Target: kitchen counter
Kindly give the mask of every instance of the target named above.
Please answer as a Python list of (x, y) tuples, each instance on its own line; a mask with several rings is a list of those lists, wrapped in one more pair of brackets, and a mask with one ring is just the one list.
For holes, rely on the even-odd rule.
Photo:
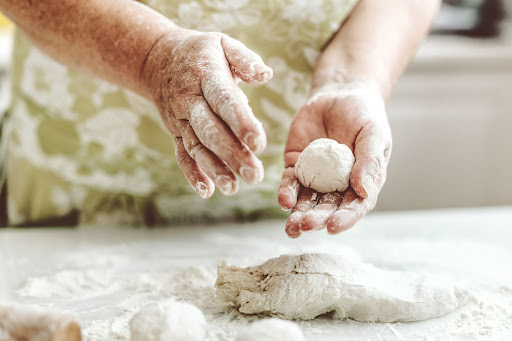
[[(267, 221), (245, 224), (225, 224), (214, 226), (185, 226), (160, 229), (116, 229), (110, 228), (46, 229), (0, 229), (0, 300), (41, 305), (71, 311), (83, 322), (88, 340), (101, 340), (98, 330), (108, 334), (103, 339), (123, 339), (127, 338), (126, 319), (114, 320), (127, 310), (127, 302), (136, 302), (138, 298), (148, 301), (152, 291), (159, 290), (163, 298), (165, 293), (156, 274), (172, 275), (183, 271), (192, 266), (212, 270), (221, 259), (239, 265), (258, 264), (266, 259), (286, 253), (322, 252), (332, 253), (347, 252), (359, 255), (365, 261), (384, 269), (431, 273), (450, 278), (467, 287), (479, 297), (494, 297), (487, 303), (489, 307), (494, 300), (501, 301), (500, 317), (488, 316), (482, 331), (470, 320), (473, 326), (472, 336), (489, 339), (489, 330), (512, 332), (512, 319), (498, 320), (507, 316), (512, 317), (512, 207), (440, 210), (372, 214), (361, 221), (356, 228), (334, 237), (322, 231), (304, 235), (296, 240), (288, 239), (283, 231), (284, 221)], [(346, 340), (421, 339), (456, 339), (461, 335), (468, 335), (464, 324), (457, 326), (466, 308), (461, 308), (448, 316), (423, 322), (394, 324), (368, 324), (351, 321), (335, 321), (325, 318), (300, 324), (308, 340), (338, 340), (341, 334)], [(215, 327), (217, 331), (223, 328), (225, 339), (217, 332), (215, 340), (230, 340), (240, 324), (207, 315), (208, 320), (224, 325)], [(121, 288), (114, 286), (106, 291), (105, 278), (95, 278), (95, 273), (105, 273), (132, 284)], [(74, 284), (63, 282), (56, 286), (51, 281), (80, 271), (90, 276)], [(45, 283), (52, 291), (45, 293), (37, 284)], [(481, 309), (478, 304), (470, 309)], [(139, 282), (141, 273), (146, 277)]]

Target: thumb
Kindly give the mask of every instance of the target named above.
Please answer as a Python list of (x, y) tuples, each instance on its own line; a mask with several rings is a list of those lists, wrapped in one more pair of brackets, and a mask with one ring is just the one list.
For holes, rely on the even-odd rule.
[(233, 73), (245, 82), (252, 85), (262, 85), (271, 79), (273, 75), (273, 71), (270, 67), (266, 66), (260, 56), (248, 48), (242, 43), (226, 35), (222, 35), (221, 43), (226, 57)]

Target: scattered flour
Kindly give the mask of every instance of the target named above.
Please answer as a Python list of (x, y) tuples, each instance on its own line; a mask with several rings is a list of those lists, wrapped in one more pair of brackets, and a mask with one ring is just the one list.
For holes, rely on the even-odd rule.
[(349, 147), (334, 140), (326, 138), (320, 138), (310, 143), (302, 152), (299, 156), (295, 168), (295, 172), (298, 179), (305, 187), (310, 188), (322, 193), (326, 193), (338, 191), (343, 192), (348, 188), (349, 184), (350, 176), (355, 159), (353, 154)]
[[(242, 314), (235, 309), (233, 302), (227, 302), (219, 296), (215, 288), (217, 274), (214, 266), (196, 266), (181, 270), (168, 271), (172, 267), (168, 264), (152, 272), (136, 271), (126, 272), (127, 257), (123, 249), (120, 253), (111, 249), (102, 254), (93, 248), (89, 251), (69, 253), (75, 258), (58, 271), (49, 275), (29, 278), (17, 292), (17, 301), (71, 312), (80, 320), (85, 341), (130, 340), (129, 320), (145, 305), (171, 298), (197, 306), (205, 315), (209, 329), (211, 341), (233, 341), (241, 331), (260, 318)], [(484, 278), (466, 283), (472, 290), (465, 306), (442, 318), (416, 323), (380, 323), (370, 324), (349, 320), (333, 322), (328, 316), (309, 321), (297, 321), (307, 340), (323, 340), (322, 335), (329, 340), (332, 333), (343, 333), (345, 340), (359, 340), (363, 334), (370, 340), (474, 340), (507, 339), (512, 333), (512, 286), (505, 282), (491, 284)], [(246, 264), (254, 264), (254, 260), (245, 259)], [(166, 259), (166, 255), (162, 253), (158, 256)]]
[(299, 326), (295, 323), (274, 318), (254, 322), (237, 336), (236, 341), (281, 341), (285, 340), (296, 341), (305, 341), (304, 336)]

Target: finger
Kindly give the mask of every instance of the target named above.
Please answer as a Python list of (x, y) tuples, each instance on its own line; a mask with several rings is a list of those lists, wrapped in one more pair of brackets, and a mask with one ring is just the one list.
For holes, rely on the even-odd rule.
[(230, 128), (234, 134), (250, 148), (253, 152), (258, 153), (263, 151), (267, 143), (266, 135), (261, 123), (255, 117), (248, 103), (248, 99), (242, 91), (236, 84), (230, 75), (226, 73), (226, 75), (213, 77), (204, 78), (201, 85), (203, 94), (211, 108)]
[(295, 174), (295, 167), (289, 167), (284, 170), (281, 182), (278, 191), (278, 202), (282, 209), (287, 211), (292, 209), (297, 203), (297, 197), (299, 189), (299, 182)]
[(303, 215), (299, 212), (292, 212), (292, 213), (288, 219), (285, 226), (285, 232), (289, 237), (293, 238), (297, 238), (301, 235), (300, 228), (300, 222), (302, 221), (302, 217)]
[(235, 194), (238, 190), (238, 180), (229, 167), (202, 144), (198, 139), (189, 122), (185, 120), (179, 120), (178, 124), (183, 140), (184, 145), (186, 150), (192, 159), (196, 161), (198, 165), (210, 179), (214, 180), (216, 185), (222, 193), (229, 196)]
[(264, 175), (263, 167), (261, 163), (252, 152), (237, 139), (227, 125), (216, 115), (212, 111), (209, 106), (203, 98), (197, 97), (194, 102), (190, 102), (190, 123), (200, 142), (220, 159), (226, 163), (232, 170), (236, 170), (244, 180), (253, 185), (260, 183)]
[(179, 168), (181, 169), (186, 178), (188, 182), (197, 193), (203, 198), (209, 198), (214, 192), (215, 187), (211, 179), (199, 168), (197, 164), (190, 156), (187, 152), (183, 143), (183, 139), (179, 137), (175, 137), (175, 154)]
[(322, 229), (326, 227), (326, 223), (329, 217), (337, 210), (341, 203), (343, 198), (343, 194), (339, 192), (334, 192), (328, 193), (322, 195), (318, 202), (316, 206), (305, 214), (300, 227), (302, 231), (316, 231)]
[(286, 223), (285, 231), (289, 237), (295, 238), (299, 237), (301, 233), (301, 226), (303, 217), (305, 213), (311, 209), (316, 205), (316, 201), (318, 197), (316, 192), (310, 188), (301, 187), (300, 193), (295, 206), (289, 218)]
[(232, 38), (226, 35), (223, 35), (221, 40), (222, 48), (234, 74), (247, 83), (253, 85), (260, 85), (265, 83), (271, 79), (273, 75), (273, 72), (271, 68), (265, 65), (261, 57), (252, 51), (239, 41)]
[(326, 223), (327, 230), (329, 234), (336, 234), (351, 228), (365, 215), (374, 208), (377, 200), (378, 191), (371, 192), (367, 198), (362, 198), (357, 195), (351, 187), (345, 192), (343, 200), (338, 209), (328, 219)]
[(182, 171), (189, 184), (202, 198), (209, 198), (214, 193), (215, 187), (211, 179), (201, 170), (197, 164), (188, 153), (184, 145), (183, 139), (181, 137), (181, 132), (178, 124), (173, 112), (162, 112), (162, 118), (164, 123), (167, 128), (175, 138), (175, 155), (178, 166)]
[(367, 198), (371, 191), (379, 190), (377, 183), (377, 179), (386, 169), (389, 160), (391, 149), (391, 139), (386, 138), (380, 127), (379, 129), (372, 125), (367, 125), (362, 129), (357, 138), (355, 144), (355, 163), (351, 173), (350, 183), (355, 192), (362, 198)]

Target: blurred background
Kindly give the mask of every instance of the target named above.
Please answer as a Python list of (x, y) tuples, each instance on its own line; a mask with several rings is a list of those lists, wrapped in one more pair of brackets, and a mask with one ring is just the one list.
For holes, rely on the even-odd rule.
[(391, 161), (388, 171), (388, 181), (383, 190), (377, 209), (417, 209), (503, 205), (512, 205), (512, 0), (452, 0), (444, 2), (433, 24), (432, 33), (419, 50), (415, 59), (396, 86), (388, 106), (388, 114), (393, 133), (394, 145)]
[[(389, 117), (394, 139), (394, 148), (388, 174), (388, 181), (382, 192), (377, 208), (381, 210), (396, 210), (503, 205), (512, 205), (512, 0), (445, 0), (433, 26), (432, 33), (422, 46), (415, 59), (397, 85), (388, 106)], [(9, 95), (8, 77), (13, 27), (0, 13), (0, 114), (7, 108)]]

